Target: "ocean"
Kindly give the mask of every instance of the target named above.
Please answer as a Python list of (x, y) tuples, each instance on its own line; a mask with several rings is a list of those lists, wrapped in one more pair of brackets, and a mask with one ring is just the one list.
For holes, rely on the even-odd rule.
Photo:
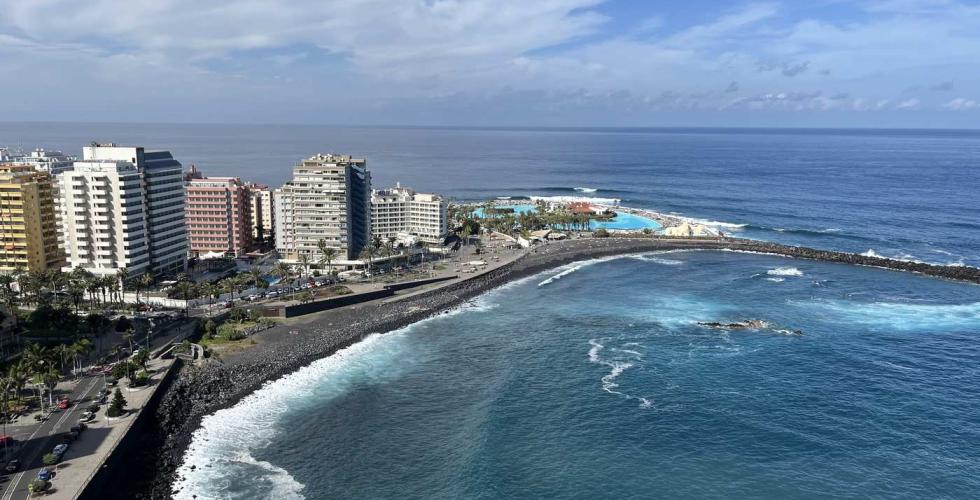
[(0, 123), (0, 145), (28, 150), (39, 146), (79, 154), (83, 145), (96, 140), (171, 150), (186, 167), (192, 164), (213, 175), (232, 175), (278, 187), (291, 176), (291, 166), (317, 152), (344, 153), (366, 158), (376, 186), (407, 185), (422, 191), (436, 191), (463, 201), (501, 196), (584, 196), (622, 200), (623, 205), (654, 209), (699, 219), (739, 236), (936, 263), (980, 265), (980, 131), (648, 129), (575, 129), (344, 128), (305, 126), (256, 126)]
[[(898, 272), (735, 252), (689, 251), (647, 254), (574, 263), (498, 288), (448, 314), (364, 341), (269, 384), (235, 406), (206, 417), (187, 452), (176, 498), (435, 498), (980, 498), (980, 307), (980, 287)], [(318, 151), (366, 156), (376, 185), (404, 184), (465, 200), (501, 196), (584, 196), (621, 199), (623, 204), (697, 218), (739, 236), (939, 263), (980, 265), (980, 131), (710, 130), (674, 129), (562, 130), (0, 124), (0, 145), (76, 150), (89, 140), (116, 141), (170, 149), (178, 159), (216, 175), (232, 175), (276, 185), (288, 178), (291, 164)], [(762, 328), (718, 329), (697, 323), (752, 320), (765, 321)]]

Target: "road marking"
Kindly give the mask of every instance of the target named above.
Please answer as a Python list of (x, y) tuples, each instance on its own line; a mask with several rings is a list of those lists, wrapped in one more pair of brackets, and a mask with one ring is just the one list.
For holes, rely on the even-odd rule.
[[(87, 396), (94, 386), (98, 379), (93, 377), (87, 388), (82, 393), (82, 397), (51, 427), (52, 435), (56, 434), (57, 427), (76, 409), (80, 406), (82, 400)], [(10, 500), (17, 491), (19, 483), (23, 478), (24, 473), (31, 469), (25, 469), (18, 473), (5, 489), (2, 500)], [(44, 447), (40, 447), (34, 451), (30, 458), (22, 461), (23, 467), (30, 467), (38, 455), (39, 451), (43, 451)], [(35, 436), (39, 432), (44, 428), (44, 422), (41, 422), (33, 433), (28, 438), (26, 442), (31, 441)], [(49, 434), (48, 438), (52, 437)]]

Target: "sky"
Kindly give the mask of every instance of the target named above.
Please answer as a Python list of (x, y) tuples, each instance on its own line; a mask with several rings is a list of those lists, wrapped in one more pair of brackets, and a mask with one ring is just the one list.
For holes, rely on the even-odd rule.
[(280, 1), (160, 0), (0, 0), (0, 121), (228, 123), (284, 123), (346, 125), (858, 127), (980, 128), (980, 0), (811, 0), (743, 2), (708, 0), (301, 0)]

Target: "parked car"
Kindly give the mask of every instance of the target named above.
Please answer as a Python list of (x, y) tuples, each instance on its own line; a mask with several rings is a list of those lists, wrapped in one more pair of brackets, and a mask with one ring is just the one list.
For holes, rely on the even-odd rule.
[(78, 434), (70, 431), (69, 432), (63, 433), (59, 435), (59, 439), (60, 443), (65, 444), (69, 444), (77, 438)]
[(70, 404), (69, 398), (65, 397), (58, 400), (58, 408), (63, 410), (69, 408)]
[(92, 403), (94, 404), (89, 405), (87, 409), (88, 412), (90, 412), (94, 413), (98, 411), (100, 407), (101, 406), (97, 403)]
[(66, 452), (68, 448), (68, 444), (61, 443), (63, 444), (56, 445), (51, 452), (60, 459), (61, 459)]
[(19, 459), (13, 459), (8, 462), (5, 467), (5, 471), (8, 473), (12, 473), (18, 471), (20, 468), (21, 463)]
[(79, 420), (79, 423), (86, 423), (91, 421), (94, 420), (95, 416), (94, 412), (87, 411), (85, 412), (84, 412)]
[(42, 468), (42, 469), (38, 471), (37, 476), (36, 476), (38, 480), (44, 481), (48, 481), (52, 478), (52, 474), (50, 470), (47, 468)]
[(78, 423), (70, 428), (70, 431), (75, 432), (81, 433), (83, 431), (87, 429), (87, 425), (83, 423)]

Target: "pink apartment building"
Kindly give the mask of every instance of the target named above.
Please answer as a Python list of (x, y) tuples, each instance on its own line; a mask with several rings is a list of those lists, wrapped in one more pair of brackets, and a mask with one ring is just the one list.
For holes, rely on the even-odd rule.
[(239, 178), (229, 177), (190, 177), (187, 182), (186, 215), (190, 255), (197, 256), (216, 252), (234, 256), (238, 256), (253, 250), (253, 236), (250, 189)]

